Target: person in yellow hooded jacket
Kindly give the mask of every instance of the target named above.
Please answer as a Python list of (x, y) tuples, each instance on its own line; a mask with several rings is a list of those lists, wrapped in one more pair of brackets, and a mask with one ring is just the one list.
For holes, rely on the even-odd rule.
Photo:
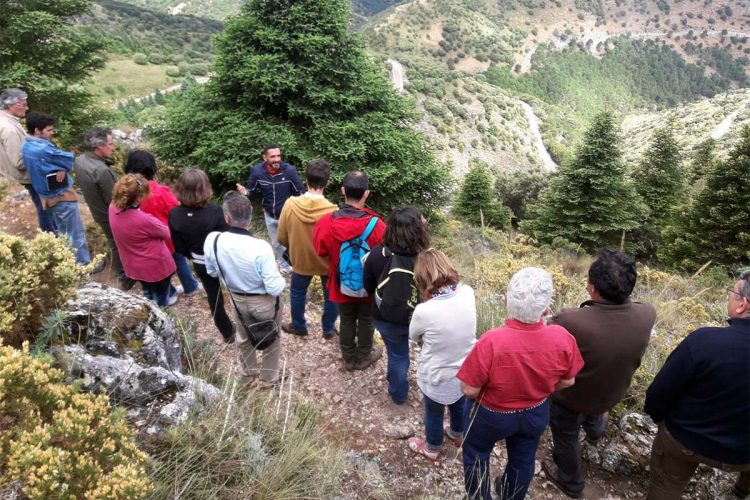
[(328, 260), (317, 255), (313, 244), (312, 235), (316, 221), (325, 215), (336, 210), (336, 206), (324, 197), (323, 192), (329, 181), (331, 170), (327, 162), (323, 160), (312, 160), (307, 164), (306, 175), (307, 192), (299, 196), (287, 198), (279, 217), (278, 240), (289, 251), (285, 258), (294, 266), (291, 274), (290, 295), (292, 322), (282, 324), (283, 331), (300, 336), (308, 336), (305, 314), (307, 291), (313, 277), (318, 275), (321, 280), (325, 304), (321, 320), (323, 337), (328, 340), (332, 339), (336, 333), (335, 322), (338, 316), (338, 306), (329, 300), (327, 282)]

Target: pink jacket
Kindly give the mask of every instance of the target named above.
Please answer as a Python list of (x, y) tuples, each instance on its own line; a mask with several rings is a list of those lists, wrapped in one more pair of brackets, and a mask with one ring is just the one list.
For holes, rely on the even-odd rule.
[(160, 221), (155, 217), (142, 211), (138, 208), (128, 208), (122, 211), (110, 203), (109, 210), (109, 221), (125, 274), (132, 279), (148, 282), (158, 282), (174, 273), (176, 269), (175, 264), (170, 252), (165, 243), (170, 237), (168, 226)]

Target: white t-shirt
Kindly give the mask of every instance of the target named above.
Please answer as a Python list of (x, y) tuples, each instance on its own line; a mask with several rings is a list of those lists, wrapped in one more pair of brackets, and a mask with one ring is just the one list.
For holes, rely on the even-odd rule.
[(410, 339), (416, 341), (422, 339), (423, 344), (417, 371), (417, 380), (420, 388), (432, 386), (444, 386), (455, 387), (455, 376), (476, 341), (476, 308), (474, 291), (470, 286), (459, 284), (455, 291), (445, 295), (438, 296), (416, 306), (409, 327)]

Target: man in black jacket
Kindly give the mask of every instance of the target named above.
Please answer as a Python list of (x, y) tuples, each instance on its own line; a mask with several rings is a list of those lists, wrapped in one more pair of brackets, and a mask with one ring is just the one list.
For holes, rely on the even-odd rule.
[(282, 161), (280, 147), (274, 144), (269, 144), (262, 151), (263, 162), (253, 166), (246, 185), (237, 184), (237, 190), (244, 195), (252, 195), (256, 190), (260, 191), (262, 198), (262, 205), (268, 234), (277, 257), (281, 272), (285, 274), (291, 272), (292, 268), (283, 256), (286, 249), (278, 241), (277, 235), (278, 231), (279, 218), (284, 204), (289, 197), (301, 195), (305, 192), (305, 188), (300, 180), (295, 167)]
[(729, 327), (702, 327), (687, 336), (670, 355), (647, 391), (645, 410), (660, 427), (653, 445), (650, 463), (651, 472), (648, 499), (653, 500), (679, 499), (692, 474), (700, 463), (724, 470), (741, 472), (731, 492), (738, 498), (747, 498), (750, 489), (750, 271), (745, 271), (729, 292), (728, 305)]

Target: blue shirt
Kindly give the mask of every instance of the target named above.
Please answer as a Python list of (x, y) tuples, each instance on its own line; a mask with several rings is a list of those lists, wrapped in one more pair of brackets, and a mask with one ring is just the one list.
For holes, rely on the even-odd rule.
[[(45, 139), (32, 136), (27, 136), (22, 148), (22, 156), (23, 162), (28, 172), (34, 189), (41, 198), (53, 198), (61, 195), (74, 185), (70, 175), (74, 162), (74, 154), (57, 149), (51, 142)], [(49, 191), (47, 181), (47, 175), (61, 170), (66, 171), (66, 186)]]
[(203, 249), (207, 273), (214, 277), (219, 277), (219, 268), (217, 262), (217, 256), (214, 250), (214, 239), (219, 238), (217, 248), (218, 257), (221, 268), (222, 280), (229, 290), (234, 292), (280, 296), (285, 288), (285, 281), (279, 272), (271, 245), (267, 242), (251, 236), (248, 231), (234, 227), (223, 233), (216, 231), (209, 233), (205, 240)]

